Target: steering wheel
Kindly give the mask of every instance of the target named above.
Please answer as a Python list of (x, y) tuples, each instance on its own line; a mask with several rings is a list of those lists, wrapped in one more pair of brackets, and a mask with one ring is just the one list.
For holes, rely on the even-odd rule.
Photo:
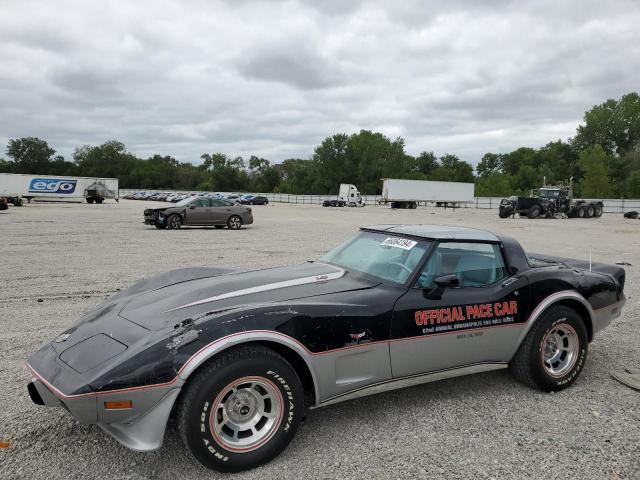
[(412, 271), (410, 268), (403, 264), (399, 262), (393, 261), (394, 262), (389, 262), (390, 264), (399, 266), (400, 267), (404, 269), (409, 273), (412, 273)]

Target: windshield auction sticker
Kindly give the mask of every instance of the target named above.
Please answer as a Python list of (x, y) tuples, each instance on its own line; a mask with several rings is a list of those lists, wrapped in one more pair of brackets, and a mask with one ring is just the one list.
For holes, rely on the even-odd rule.
[(399, 248), (406, 250), (411, 250), (418, 242), (411, 240), (403, 238), (393, 237), (387, 237), (381, 244), (381, 246), (385, 246)]

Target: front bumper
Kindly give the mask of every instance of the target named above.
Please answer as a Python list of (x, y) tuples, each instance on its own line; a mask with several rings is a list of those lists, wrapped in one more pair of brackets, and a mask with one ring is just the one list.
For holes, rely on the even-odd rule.
[[(166, 424), (171, 410), (184, 381), (178, 378), (164, 384), (136, 387), (107, 391), (88, 391), (87, 379), (59, 360), (57, 352), (49, 345), (40, 350), (30, 358), (27, 366), (31, 372), (32, 379), (27, 388), (30, 397), (35, 404), (48, 407), (62, 407), (81, 423), (98, 425), (122, 444), (132, 449), (142, 451), (156, 450), (162, 445)], [(131, 402), (132, 408), (109, 409), (107, 402), (124, 402)], [(69, 393), (81, 391), (85, 393)]]

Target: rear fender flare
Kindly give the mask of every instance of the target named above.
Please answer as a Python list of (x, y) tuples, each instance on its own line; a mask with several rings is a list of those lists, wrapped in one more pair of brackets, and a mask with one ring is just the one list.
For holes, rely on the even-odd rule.
[(549, 308), (554, 305), (568, 300), (572, 302), (577, 302), (581, 304), (588, 313), (588, 318), (584, 318), (584, 315), (580, 312), (578, 312), (583, 318), (586, 327), (589, 332), (594, 332), (594, 312), (590, 304), (581, 294), (574, 290), (563, 290), (550, 295), (542, 300), (534, 309), (530, 315), (516, 343), (515, 347), (510, 356), (511, 359), (515, 354), (534, 324), (543, 314)]

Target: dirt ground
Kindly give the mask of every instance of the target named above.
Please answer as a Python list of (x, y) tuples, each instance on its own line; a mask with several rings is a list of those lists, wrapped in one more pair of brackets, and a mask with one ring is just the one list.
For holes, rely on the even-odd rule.
[(628, 261), (626, 288), (628, 300), (622, 316), (596, 338), (591, 345), (586, 366), (575, 386), (556, 394), (539, 393), (517, 383), (504, 371), (464, 377), (369, 397), (311, 412), (286, 452), (265, 467), (233, 476), (238, 479), (365, 478), (555, 478), (640, 479), (640, 394), (611, 378), (610, 371), (625, 366), (640, 367), (640, 331), (637, 317), (640, 269), (640, 221), (623, 219), (621, 214), (605, 214), (601, 219), (498, 219), (496, 210), (422, 208), (397, 211), (371, 205), (361, 209), (279, 204), (253, 207), (255, 223), (239, 231), (187, 227), (178, 231), (159, 230), (142, 224), (142, 210), (154, 203), (122, 200), (119, 204), (33, 204), (0, 212), (0, 357), (2, 364), (0, 379), (0, 441), (9, 442), (9, 448), (0, 449), (0, 478), (98, 478), (163, 479), (218, 478), (224, 476), (201, 467), (186, 451), (171, 425), (161, 450), (150, 453), (129, 452), (95, 426), (80, 425), (63, 410), (42, 408), (31, 403), (25, 390), (30, 377), (23, 363), (29, 354), (77, 321), (81, 314), (109, 295), (139, 279), (171, 269), (192, 266), (268, 267), (296, 263), (316, 258), (354, 234), (360, 226), (379, 223), (420, 223), (458, 225), (482, 228), (516, 237), (528, 251), (578, 258), (605, 262)]

